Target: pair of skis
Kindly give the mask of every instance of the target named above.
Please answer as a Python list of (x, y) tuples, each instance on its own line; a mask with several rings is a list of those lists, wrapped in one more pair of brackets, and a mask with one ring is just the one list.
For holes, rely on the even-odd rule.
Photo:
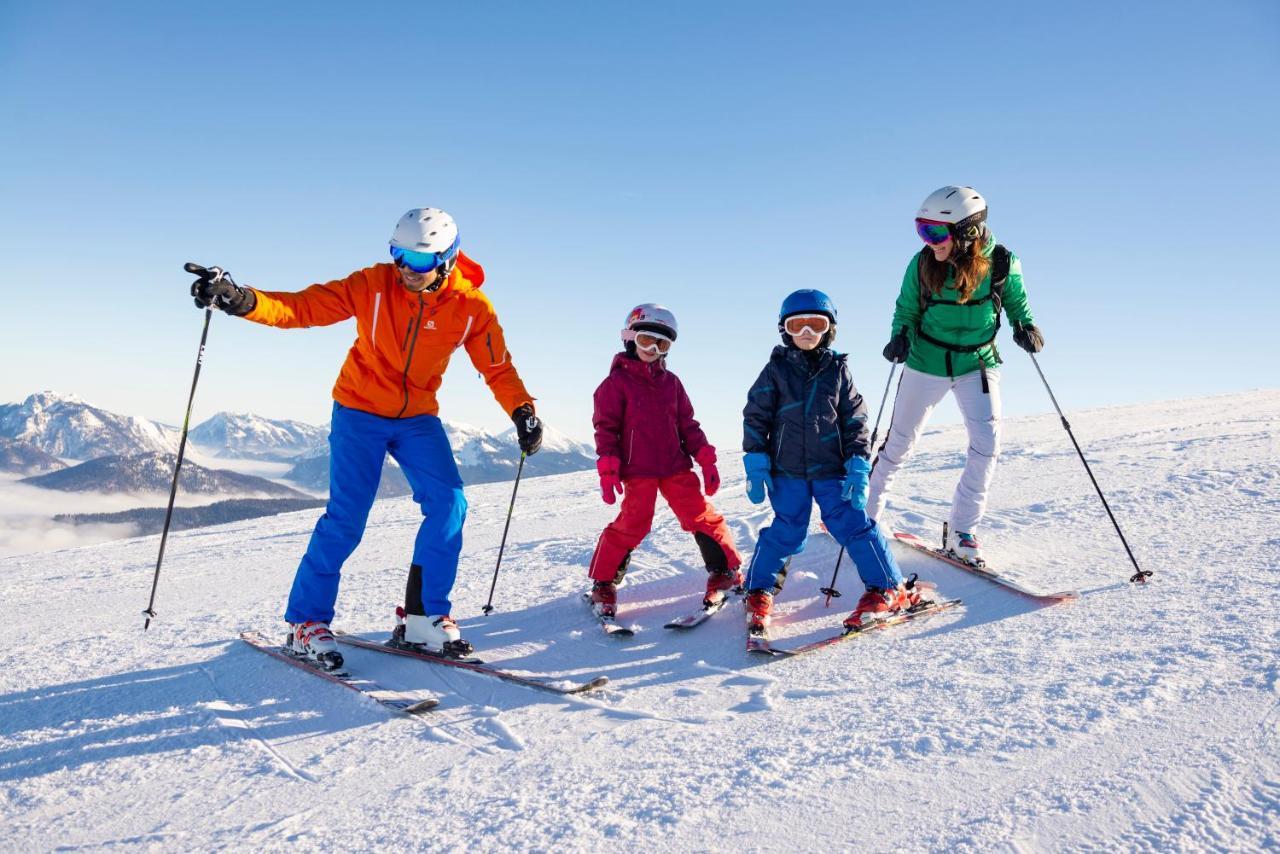
[[(664, 627), (669, 629), (688, 630), (700, 625), (723, 608), (728, 601), (727, 593), (711, 605), (705, 605), (697, 611), (677, 617), (665, 623)], [(591, 602), (589, 593), (584, 593), (583, 597), (606, 635), (618, 638), (629, 638), (635, 634), (634, 630), (619, 623), (615, 615), (604, 615), (597, 612)]]
[(795, 647), (788, 648), (774, 647), (766, 633), (748, 633), (746, 648), (748, 653), (778, 658), (791, 658), (851, 640), (875, 631), (903, 624), (922, 617), (929, 616), (959, 606), (963, 600), (951, 599), (925, 604), (913, 610), (899, 612), (875, 622), (861, 629), (845, 629), (841, 633), (823, 638)]
[[(274, 643), (259, 632), (244, 632), (239, 636), (252, 647), (270, 656), (366, 696), (394, 713), (415, 717), (435, 708), (441, 703), (437, 697), (420, 698), (410, 694), (387, 689), (370, 679), (356, 676), (344, 669), (328, 670), (313, 660), (296, 654), (283, 645)], [(471, 671), (534, 689), (561, 695), (579, 694), (602, 687), (608, 683), (608, 677), (602, 675), (583, 682), (557, 681), (515, 673), (488, 664), (477, 658), (452, 658), (408, 644), (398, 644), (393, 641), (380, 643), (339, 631), (334, 634), (338, 642), (365, 649), (397, 655)]]

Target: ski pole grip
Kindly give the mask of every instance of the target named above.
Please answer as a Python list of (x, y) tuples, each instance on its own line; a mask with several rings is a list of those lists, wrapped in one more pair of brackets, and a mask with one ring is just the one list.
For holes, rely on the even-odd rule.
[(193, 262), (185, 262), (184, 267), (185, 271), (192, 274), (201, 275), (209, 272), (206, 268)]

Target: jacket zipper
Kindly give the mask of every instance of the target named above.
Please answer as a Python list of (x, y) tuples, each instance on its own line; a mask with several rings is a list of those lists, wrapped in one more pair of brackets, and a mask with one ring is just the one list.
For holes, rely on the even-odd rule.
[(372, 328), (371, 335), (371, 346), (376, 347), (376, 333), (378, 324), (381, 298), (382, 294), (379, 291), (375, 296)]
[(425, 305), (421, 294), (419, 294), (419, 307), (417, 317), (411, 328), (413, 342), (409, 342), (409, 334), (405, 335), (408, 348), (405, 367), (402, 379), (403, 397), (403, 404), (401, 409), (397, 414), (396, 418), (402, 417), (407, 408), (409, 402), (408, 383), (408, 376), (412, 358), (420, 328)]
[(632, 455), (634, 448), (634, 429), (631, 429), (629, 436), (628, 451), (626, 460), (627, 464), (630, 464)]

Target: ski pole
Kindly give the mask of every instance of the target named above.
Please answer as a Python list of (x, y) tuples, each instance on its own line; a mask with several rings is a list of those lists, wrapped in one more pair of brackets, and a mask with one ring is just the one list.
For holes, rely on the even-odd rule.
[(1135, 574), (1129, 578), (1130, 582), (1144, 583), (1153, 575), (1153, 571), (1141, 569), (1084, 455), (1059, 404), (1051, 389), (1034, 353), (1028, 352), (1030, 356), (1068, 435), (1098, 495), (1105, 510), (1117, 532), (1127, 554), (1135, 569)]
[[(871, 436), (869, 445), (873, 460), (876, 452), (875, 445), (881, 419), (888, 395), (897, 366), (897, 362), (891, 363), (891, 368), (877, 416), (874, 428)], [(842, 544), (833, 572), (832, 579), (829, 586), (820, 588), (820, 592), (826, 594), (826, 599), (824, 607), (829, 607), (832, 597), (838, 598), (842, 595), (835, 587), (836, 581), (845, 550)]]
[[(189, 398), (183, 423), (170, 494), (163, 526), (158, 555), (148, 607), (142, 612), (145, 616), (144, 631), (148, 630), (151, 620), (157, 616), (154, 607), (160, 573), (177, 492), (180, 470), (184, 456), (195, 392), (202, 364), (212, 312), (212, 306), (208, 306), (205, 313), (201, 337)], [(204, 268), (189, 262), (185, 266), (186, 272), (197, 273), (206, 272)], [(214, 280), (221, 278), (222, 274), (219, 270)]]
[(523, 467), (527, 454), (523, 451), (520, 457), (507, 518), (503, 533), (487, 604), (481, 609), (487, 617), (494, 609), (492, 602), (502, 558), (514, 508), (514, 505)]

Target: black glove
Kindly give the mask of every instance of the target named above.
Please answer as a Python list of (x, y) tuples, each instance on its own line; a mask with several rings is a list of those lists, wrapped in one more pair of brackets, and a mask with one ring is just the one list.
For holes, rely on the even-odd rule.
[(905, 328), (894, 335), (885, 347), (882, 352), (885, 359), (893, 363), (902, 363), (906, 361), (910, 350), (910, 343)]
[(203, 309), (213, 306), (232, 316), (243, 316), (251, 312), (256, 306), (256, 296), (252, 290), (236, 285), (232, 278), (219, 267), (206, 268), (188, 261), (184, 268), (189, 272), (195, 274), (199, 277), (192, 283), (190, 291), (197, 307)]
[(1043, 335), (1035, 325), (1029, 325), (1016, 329), (1013, 336), (1015, 343), (1029, 353), (1036, 353), (1042, 351), (1044, 344)]
[(523, 404), (512, 413), (512, 417), (518, 436), (518, 443), (523, 453), (527, 455), (531, 455), (537, 452), (541, 446), (543, 429), (541, 421), (535, 414), (533, 408), (530, 404)]

